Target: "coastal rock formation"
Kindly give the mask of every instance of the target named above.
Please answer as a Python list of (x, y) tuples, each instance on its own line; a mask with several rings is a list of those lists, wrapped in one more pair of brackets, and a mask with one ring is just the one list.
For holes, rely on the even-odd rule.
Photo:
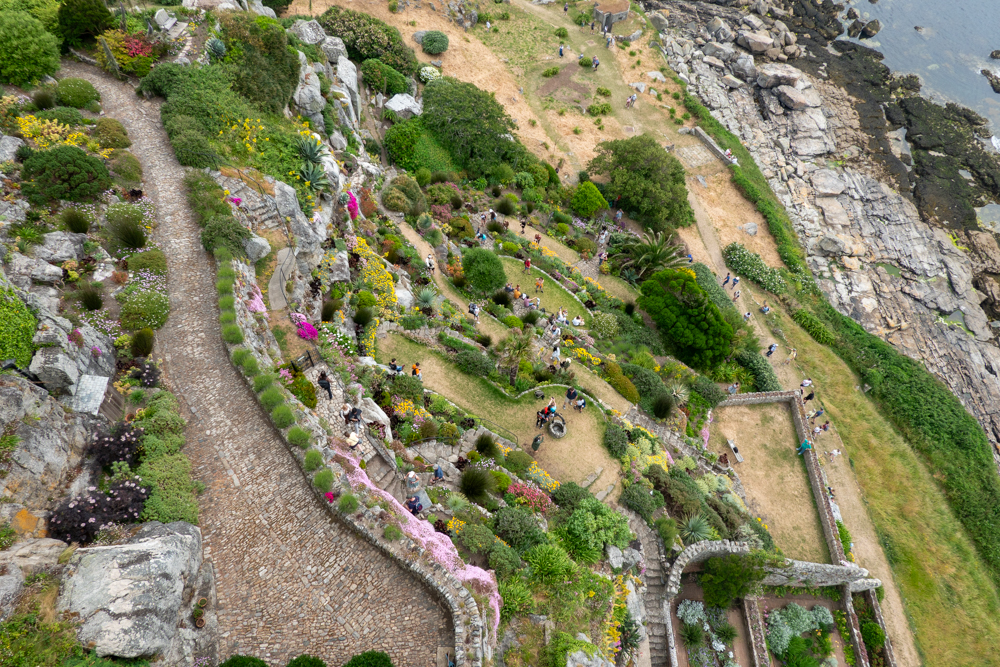
[[(697, 34), (683, 27), (664, 41), (665, 51), (674, 70), (689, 80), (693, 90), (729, 130), (743, 139), (789, 214), (807, 254), (808, 263), (827, 298), (838, 309), (909, 356), (923, 361), (963, 402), (967, 409), (980, 420), (994, 445), (1000, 440), (1000, 355), (995, 330), (981, 303), (1000, 315), (1000, 256), (990, 235), (976, 236), (970, 252), (961, 250), (945, 229), (925, 223), (912, 200), (881, 180), (885, 174), (857, 147), (869, 145), (853, 101), (842, 88), (779, 63), (760, 64), (755, 86), (732, 88), (722, 80), (724, 72), (668, 44), (678, 45)], [(678, 11), (684, 4), (675, 5), (675, 25), (700, 25), (710, 11), (729, 19), (730, 8), (698, 4), (699, 15)], [(727, 65), (733, 76), (746, 80), (749, 53)], [(816, 105), (798, 103), (805, 96)]]

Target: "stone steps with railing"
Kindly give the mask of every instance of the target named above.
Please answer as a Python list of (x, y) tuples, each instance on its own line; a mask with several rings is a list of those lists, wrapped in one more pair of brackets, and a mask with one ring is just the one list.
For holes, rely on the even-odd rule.
[(668, 609), (666, 593), (666, 575), (667, 567), (666, 554), (660, 538), (642, 518), (630, 511), (618, 508), (629, 520), (629, 526), (636, 535), (640, 543), (645, 567), (642, 577), (646, 587), (643, 596), (646, 616), (645, 623), (649, 646), (650, 664), (654, 667), (669, 665), (668, 625), (664, 621), (664, 613)]

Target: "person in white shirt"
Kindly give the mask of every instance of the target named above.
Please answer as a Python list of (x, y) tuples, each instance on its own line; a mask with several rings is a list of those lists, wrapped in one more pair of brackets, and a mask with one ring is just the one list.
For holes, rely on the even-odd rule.
[(584, 324), (584, 320), (580, 316), (576, 316), (572, 321), (572, 325), (578, 327), (583, 325)]

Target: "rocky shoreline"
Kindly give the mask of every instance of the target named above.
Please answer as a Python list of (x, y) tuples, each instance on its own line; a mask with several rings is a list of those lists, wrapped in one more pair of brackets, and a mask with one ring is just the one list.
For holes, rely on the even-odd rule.
[[(829, 42), (843, 31), (832, 3), (825, 13), (807, 0), (798, 0), (788, 10), (756, 2), (751, 8), (701, 2), (670, 2), (666, 29), (661, 30), (662, 47), (670, 65), (723, 124), (742, 139), (790, 215), (820, 288), (834, 307), (909, 356), (923, 361), (958, 397), (984, 427), (995, 449), (1000, 442), (1000, 350), (996, 340), (1000, 310), (1000, 249), (993, 234), (977, 230), (973, 208), (1000, 194), (1000, 164), (980, 143), (985, 121), (956, 105), (941, 107), (914, 95), (920, 84), (908, 77), (893, 78), (875, 51), (844, 41)], [(787, 43), (786, 30), (802, 53), (789, 60), (786, 51), (757, 51), (743, 36), (749, 31)], [(803, 16), (806, 4), (814, 9), (815, 17)]]

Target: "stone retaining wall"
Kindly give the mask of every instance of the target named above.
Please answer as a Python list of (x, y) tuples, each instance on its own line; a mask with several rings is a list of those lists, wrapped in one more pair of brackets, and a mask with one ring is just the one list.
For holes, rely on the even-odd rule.
[[(379, 516), (382, 510), (375, 505), (376, 512), (362, 504), (357, 514), (351, 515), (343, 514), (313, 485), (311, 477), (315, 473), (306, 473), (304, 463), (306, 451), (287, 441), (287, 431), (275, 428), (286, 448), (297, 462), (308, 486), (319, 502), (331, 515), (351, 528), (386, 556), (410, 572), (444, 602), (451, 615), (454, 629), (455, 661), (458, 666), (482, 667), (484, 659), (490, 660), (496, 639), (490, 631), (489, 619), (485, 619), (487, 608), (481, 613), (474, 598), (461, 582), (442, 565), (433, 559), (427, 551), (406, 534), (397, 542), (388, 542), (374, 532), (382, 523)], [(304, 406), (283, 388), (286, 400), (296, 417), (299, 426), (310, 430), (319, 443), (326, 442), (326, 434), (315, 420), (304, 420), (308, 415)], [(332, 459), (336, 452), (328, 447), (321, 447), (326, 466), (334, 472), (334, 477), (341, 485), (348, 484), (345, 470)], [(241, 346), (224, 343), (231, 359), (233, 350)], [(253, 380), (244, 376), (241, 369), (236, 368), (252, 390)]]
[(871, 667), (866, 648), (861, 635), (858, 618), (854, 610), (853, 602), (849, 586), (842, 586), (841, 591), (844, 606), (844, 610), (847, 616), (847, 627), (851, 642), (855, 655), (855, 667)]
[(869, 578), (868, 570), (855, 566), (832, 565), (785, 559), (786, 567), (782, 568), (769, 569), (769, 573), (761, 583), (767, 586), (818, 587), (841, 586), (846, 585), (855, 591), (864, 591), (874, 589), (882, 584), (878, 579)]
[(740, 600), (746, 625), (747, 635), (753, 667), (770, 667), (771, 662), (766, 644), (766, 630), (757, 600), (753, 598), (745, 598)]
[(885, 634), (884, 654), (886, 659), (885, 661), (886, 667), (896, 667), (896, 663), (894, 653), (888, 631), (886, 627), (880, 604), (877, 597), (875, 590), (865, 590), (862, 594), (866, 602), (873, 610), (876, 621), (882, 629)]
[(713, 154), (725, 163), (739, 164), (738, 163), (735, 158), (730, 158), (720, 146), (700, 127), (695, 126), (691, 133), (703, 141), (703, 142)]

